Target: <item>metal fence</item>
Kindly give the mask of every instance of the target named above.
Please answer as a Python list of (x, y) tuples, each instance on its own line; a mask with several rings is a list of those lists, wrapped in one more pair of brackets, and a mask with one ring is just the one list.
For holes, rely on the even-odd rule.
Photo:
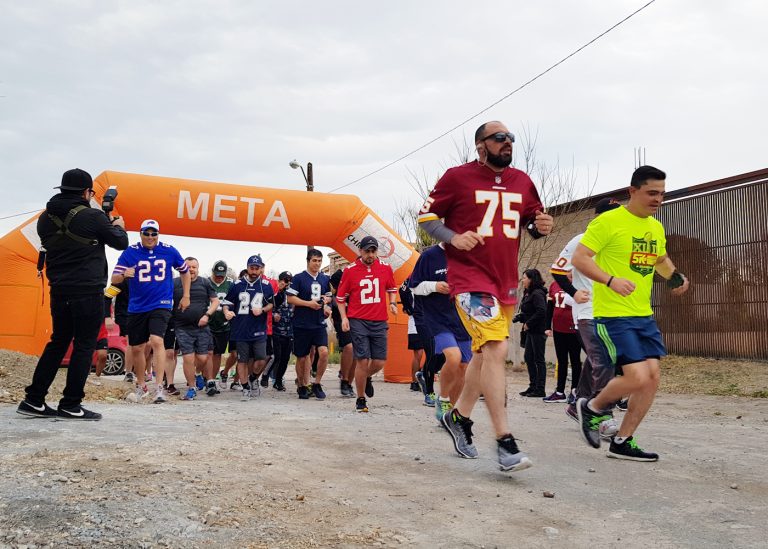
[(681, 297), (671, 296), (662, 279), (656, 276), (652, 301), (654, 312), (669, 351), (674, 354), (731, 358), (768, 359), (768, 173), (758, 175), (756, 171), (747, 183), (734, 177), (730, 187), (714, 190), (698, 189), (698, 194), (670, 198), (656, 215), (665, 227), (667, 238), (667, 251), (678, 269), (691, 279), (691, 289)]

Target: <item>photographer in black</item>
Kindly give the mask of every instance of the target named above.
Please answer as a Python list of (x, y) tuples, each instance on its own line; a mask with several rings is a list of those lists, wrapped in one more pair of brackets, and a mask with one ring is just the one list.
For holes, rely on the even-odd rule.
[[(41, 240), (49, 285), (52, 322), (51, 340), (46, 346), (37, 364), (31, 384), (26, 389), (26, 396), (16, 409), (19, 414), (36, 417), (57, 417), (62, 419), (99, 420), (102, 415), (85, 409), (81, 405), (99, 330), (104, 318), (104, 289), (108, 276), (105, 244), (120, 251), (129, 245), (122, 218), (111, 219), (104, 211), (89, 206), (94, 195), (92, 178), (86, 171), (75, 169), (63, 173), (59, 194), (52, 197), (38, 220), (37, 231)], [(74, 339), (73, 348), (62, 398), (56, 411), (45, 403), (45, 398), (70, 343)]]

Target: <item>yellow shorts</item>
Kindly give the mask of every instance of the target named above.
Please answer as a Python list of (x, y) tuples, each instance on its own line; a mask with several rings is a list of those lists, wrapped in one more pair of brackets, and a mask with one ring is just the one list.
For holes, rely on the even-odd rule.
[(512, 318), (514, 314), (515, 305), (508, 305), (500, 304), (496, 298), (490, 294), (477, 292), (469, 292), (456, 295), (455, 305), (462, 323), (472, 339), (472, 352), (479, 352), (482, 346), (489, 341), (503, 341), (509, 338), (509, 332)]

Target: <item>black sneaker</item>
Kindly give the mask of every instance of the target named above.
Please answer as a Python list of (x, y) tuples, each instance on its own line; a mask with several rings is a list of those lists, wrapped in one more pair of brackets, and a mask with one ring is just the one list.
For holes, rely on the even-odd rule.
[(181, 391), (177, 388), (176, 388), (174, 384), (172, 384), (167, 387), (167, 393), (170, 395), (175, 396), (179, 396)]
[(520, 392), (519, 393), (520, 396), (526, 397), (534, 390), (530, 387), (525, 390)]
[(33, 405), (25, 400), (22, 400), (18, 406), (16, 411), (19, 414), (31, 417), (44, 418), (48, 418), (57, 417), (58, 415), (57, 411), (44, 403), (40, 406)]
[(99, 413), (95, 413), (80, 406), (76, 409), (63, 409), (59, 406), (57, 414), (58, 418), (85, 421), (97, 421), (102, 419), (102, 415)]
[(620, 444), (616, 443), (613, 436), (611, 441), (607, 457), (612, 458), (637, 461), (650, 462), (658, 461), (659, 457), (657, 453), (646, 452), (639, 447), (631, 435)]
[(309, 399), (310, 395), (310, 392), (306, 386), (302, 385), (298, 387), (297, 391), (299, 399)]
[(318, 383), (313, 383), (312, 386), (312, 394), (319, 400), (324, 400), (326, 397), (326, 395), (322, 388), (322, 385)]
[(373, 386), (371, 377), (366, 378), (365, 395), (371, 399), (374, 395), (374, 388)]
[(367, 405), (366, 399), (363, 397), (358, 397), (356, 400), (356, 411), (365, 413), (369, 412)]
[(502, 471), (517, 471), (529, 468), (533, 465), (531, 461), (526, 454), (520, 451), (513, 436), (509, 434), (497, 440), (498, 450), (498, 460), (499, 466)]
[(587, 405), (588, 400), (585, 398), (580, 398), (577, 402), (576, 407), (582, 435), (585, 441), (591, 446), (595, 448), (600, 448), (600, 437), (599, 430), (601, 422), (612, 418), (611, 414), (595, 413)]
[(576, 407), (576, 404), (568, 404), (566, 407), (565, 411), (568, 416), (572, 419), (577, 422), (579, 421), (578, 414)]
[(206, 389), (206, 394), (210, 397), (214, 396), (219, 392), (216, 386), (216, 382), (213, 380), (211, 380), (207, 382)]
[(261, 375), (260, 386), (265, 388), (268, 387), (269, 383), (269, 378), (267, 374)]
[(420, 386), (418, 382), (415, 381), (410, 383), (410, 391), (419, 392), (421, 392), (421, 390)]
[(616, 407), (621, 411), (626, 412), (628, 407), (628, 399), (623, 399), (616, 404)]
[(287, 390), (282, 382), (275, 382), (275, 384), (273, 386), (274, 389), (281, 392), (285, 392)]

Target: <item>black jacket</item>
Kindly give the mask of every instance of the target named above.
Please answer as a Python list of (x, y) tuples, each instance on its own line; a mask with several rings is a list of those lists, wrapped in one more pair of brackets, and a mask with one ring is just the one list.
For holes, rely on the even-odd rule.
[(520, 304), (520, 311), (516, 318), (517, 321), (527, 324), (528, 332), (534, 334), (543, 334), (547, 328), (546, 323), (547, 297), (547, 291), (542, 287), (538, 287), (530, 291), (526, 291)]
[(82, 196), (69, 193), (61, 193), (52, 197), (38, 220), (37, 229), (42, 245), (46, 250), (46, 272), (52, 295), (81, 295), (103, 291), (106, 284), (108, 275), (105, 244), (120, 251), (128, 247), (128, 235), (122, 228), (112, 225), (104, 212), (99, 209), (89, 207), (76, 214), (69, 226), (71, 232), (80, 236), (98, 241), (95, 245), (84, 244), (62, 235), (57, 235), (59, 228), (48, 216), (49, 213), (58, 217), (63, 221), (71, 209), (79, 205), (90, 206)]

